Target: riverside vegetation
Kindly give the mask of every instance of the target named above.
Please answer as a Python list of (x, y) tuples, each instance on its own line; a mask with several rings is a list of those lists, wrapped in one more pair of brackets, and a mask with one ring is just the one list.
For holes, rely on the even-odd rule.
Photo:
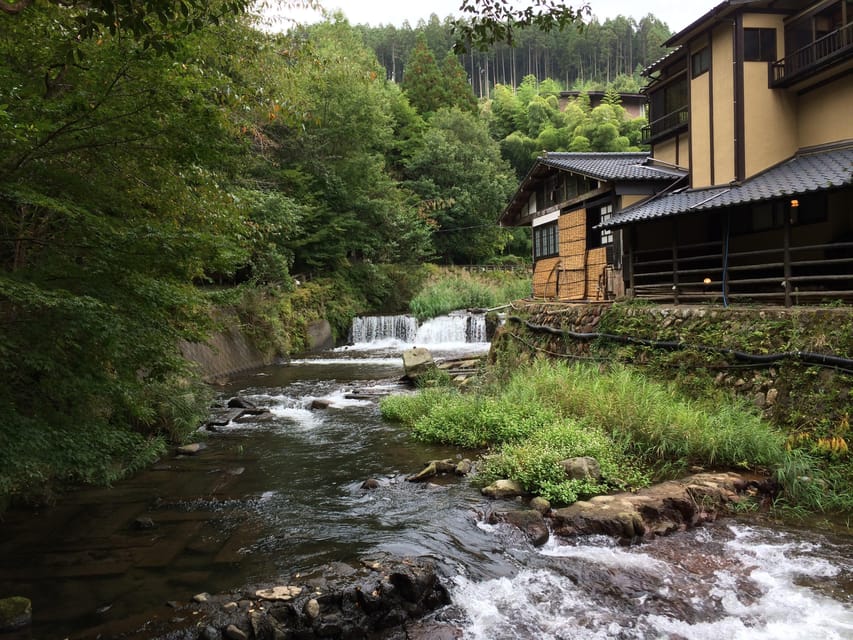
[[(788, 375), (801, 411), (763, 411), (749, 398), (723, 386), (706, 352), (697, 350), (675, 353), (598, 343), (588, 346), (586, 357), (559, 352), (553, 336), (537, 338), (527, 333), (524, 342), (507, 336), (513, 332), (499, 330), (492, 349), (492, 364), (475, 385), (458, 390), (445, 379), (434, 378), (414, 395), (395, 395), (382, 400), (382, 415), (410, 426), (417, 438), (483, 451), (478, 479), (485, 484), (501, 477), (517, 480), (528, 492), (562, 505), (595, 495), (643, 487), (652, 482), (678, 477), (697, 467), (755, 472), (772, 477), (780, 489), (772, 505), (777, 513), (798, 516), (815, 513), (853, 515), (853, 465), (846, 446), (851, 395), (843, 373), (834, 388), (826, 383), (805, 388), (815, 374), (812, 367), (789, 367)], [(755, 313), (756, 322), (744, 329), (752, 340), (740, 337), (725, 318), (701, 323), (704, 337), (716, 345), (739, 343), (748, 348), (758, 348), (754, 340), (765, 340), (761, 352), (766, 354), (772, 340), (804, 338), (808, 333), (804, 324), (797, 325), (794, 338), (780, 329), (780, 320), (770, 317), (763, 320)], [(649, 313), (625, 314), (626, 305), (615, 305), (615, 311), (602, 313), (601, 323), (609, 331), (630, 335), (674, 332), (672, 327), (662, 328)], [(601, 481), (568, 479), (559, 461), (576, 456), (592, 456), (600, 462)], [(841, 324), (824, 333), (826, 326), (815, 328), (812, 337), (825, 344), (846, 344), (849, 327)], [(823, 405), (820, 417), (806, 417), (803, 411)], [(738, 508), (757, 509), (758, 503), (742, 503)], [(825, 402), (827, 396), (836, 399), (834, 408)]]

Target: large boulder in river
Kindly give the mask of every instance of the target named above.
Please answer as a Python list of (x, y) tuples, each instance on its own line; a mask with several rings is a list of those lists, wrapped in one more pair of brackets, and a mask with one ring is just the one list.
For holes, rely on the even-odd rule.
[(704, 521), (713, 520), (721, 509), (728, 503), (739, 501), (738, 491), (744, 484), (743, 477), (733, 473), (700, 473), (683, 479), (661, 483), (634, 493), (625, 493), (597, 496), (551, 512), (556, 536), (570, 536), (592, 534), (603, 534), (615, 537), (625, 543), (667, 534), (692, 527)]
[(402, 355), (404, 368), (406, 377), (413, 381), (425, 373), (433, 371), (436, 367), (431, 353), (428, 349), (416, 347), (404, 351)]

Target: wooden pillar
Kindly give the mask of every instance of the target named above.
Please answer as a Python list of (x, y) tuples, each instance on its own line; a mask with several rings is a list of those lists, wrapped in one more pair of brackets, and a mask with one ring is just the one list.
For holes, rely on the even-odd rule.
[(678, 261), (678, 225), (677, 218), (673, 218), (672, 223), (672, 255), (673, 283), (672, 287), (674, 304), (679, 305), (679, 284)]
[(633, 227), (628, 227), (626, 234), (623, 234), (627, 240), (628, 273), (629, 279), (628, 285), (630, 293), (630, 298), (636, 298), (635, 287), (635, 278), (634, 276), (635, 270), (634, 247), (635, 235)]
[(784, 303), (786, 307), (792, 306), (791, 297), (791, 254), (790, 250), (791, 232), (791, 212), (784, 217), (783, 240), (783, 257), (784, 289)]

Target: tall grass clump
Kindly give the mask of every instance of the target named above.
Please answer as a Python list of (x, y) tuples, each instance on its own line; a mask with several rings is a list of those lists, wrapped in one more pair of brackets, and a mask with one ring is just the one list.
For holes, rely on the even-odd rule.
[(383, 417), (400, 422), (412, 428), (414, 435), (424, 441), (455, 445), (475, 449), (522, 440), (538, 430), (559, 419), (554, 411), (548, 407), (531, 405), (515, 405), (499, 397), (479, 394), (466, 394), (454, 389), (425, 389), (416, 394), (396, 395), (384, 398), (380, 406)]
[(531, 396), (553, 404), (561, 415), (585, 419), (607, 432), (627, 450), (652, 462), (683, 461), (687, 463), (735, 467), (775, 466), (783, 460), (785, 452), (785, 436), (744, 404), (735, 402), (711, 405), (689, 400), (678, 393), (672, 386), (651, 380), (622, 365), (603, 372), (596, 366), (570, 364), (552, 361), (536, 361), (529, 373), (511, 378), (505, 393), (516, 397)]
[[(625, 455), (603, 431), (584, 421), (564, 418), (555, 421), (534, 432), (524, 441), (503, 444), (493, 454), (486, 456), (481, 470), (484, 480), (490, 481), (502, 478), (514, 478), (528, 491), (539, 495), (554, 503), (570, 504), (579, 498), (604, 493), (616, 489), (636, 488), (647, 485), (649, 481), (648, 474)], [(601, 471), (601, 479), (568, 479), (561, 461), (576, 456), (590, 456), (598, 461)]]
[(410, 302), (409, 306), (411, 313), (421, 320), (432, 318), (456, 310), (470, 308), (492, 308), (528, 296), (531, 289), (531, 281), (528, 273), (496, 272), (471, 273), (464, 271), (445, 270), (435, 274)]
[[(483, 385), (477, 395), (449, 388), (423, 390), (418, 394), (386, 397), (380, 406), (385, 417), (406, 423), (419, 439), (471, 448), (489, 448), (482, 467), (483, 480), (508, 477), (519, 481), (526, 490), (562, 504), (607, 491), (636, 488), (648, 484), (652, 469), (671, 471), (694, 464), (722, 467), (754, 468), (759, 467), (777, 468), (788, 459), (783, 435), (764, 421), (750, 408), (736, 403), (703, 403), (686, 399), (670, 386), (651, 380), (623, 366), (604, 371), (595, 366), (571, 364), (552, 360), (539, 360), (515, 370), (507, 380)], [(577, 456), (594, 456), (602, 469), (602, 480), (568, 480), (560, 461)]]

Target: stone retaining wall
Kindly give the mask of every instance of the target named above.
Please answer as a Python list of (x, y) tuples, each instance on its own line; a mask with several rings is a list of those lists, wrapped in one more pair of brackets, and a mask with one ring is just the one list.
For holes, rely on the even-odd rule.
[[(552, 355), (625, 361), (645, 365), (657, 376), (687, 377), (700, 371), (712, 376), (714, 385), (731, 389), (755, 403), (770, 418), (793, 425), (812, 415), (838, 425), (853, 412), (853, 374), (842, 369), (810, 366), (793, 358), (768, 366), (755, 366), (711, 351), (715, 348), (728, 349), (755, 355), (807, 351), (849, 359), (853, 358), (853, 315), (849, 307), (830, 308), (804, 307), (719, 307), (707, 305), (682, 305), (521, 303), (508, 314), (509, 320), (493, 341), (492, 359), (498, 358), (502, 341), (514, 342), (517, 349)], [(625, 335), (646, 340), (682, 343), (698, 349), (657, 349), (616, 343), (606, 340), (576, 339), (557, 333), (530, 330), (524, 323), (577, 333), (599, 333)]]

